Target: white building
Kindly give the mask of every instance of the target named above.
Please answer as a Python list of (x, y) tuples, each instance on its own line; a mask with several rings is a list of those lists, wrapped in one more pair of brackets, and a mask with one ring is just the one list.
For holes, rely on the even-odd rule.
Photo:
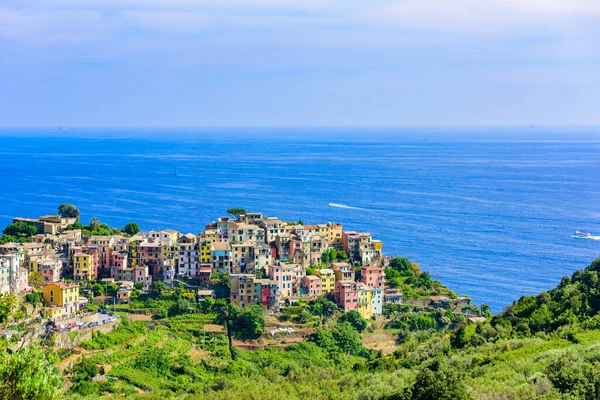
[(0, 256), (0, 295), (8, 292), (15, 293), (21, 293), (28, 289), (28, 270), (19, 266), (19, 257), (16, 253), (11, 255), (4, 255)]

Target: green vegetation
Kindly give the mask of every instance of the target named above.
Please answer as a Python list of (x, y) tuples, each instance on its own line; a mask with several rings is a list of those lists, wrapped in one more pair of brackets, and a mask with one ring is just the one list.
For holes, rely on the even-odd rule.
[(0, 235), (0, 244), (12, 242), (20, 243), (31, 242), (31, 236), (38, 234), (37, 229), (32, 225), (22, 221), (17, 221), (17, 222), (9, 224), (4, 228), (2, 237)]
[[(375, 400), (492, 399), (565, 400), (600, 398), (600, 316), (599, 258), (587, 268), (563, 279), (556, 288), (536, 296), (524, 296), (497, 315), (477, 323), (471, 323), (454, 309), (410, 306), (389, 306), (377, 321), (366, 321), (356, 312), (342, 313), (336, 304), (325, 298), (288, 305), (279, 320), (258, 306), (239, 308), (222, 300), (209, 300), (197, 305), (193, 293), (180, 286), (172, 289), (157, 282), (131, 306), (155, 315), (152, 321), (130, 322), (124, 317), (118, 328), (107, 334), (94, 332), (91, 339), (80, 345), (88, 352), (63, 373), (69, 384), (62, 386), (56, 372), (49, 364), (58, 358), (51, 353), (47, 356), (34, 346), (29, 355), (18, 351), (5, 355), (0, 361), (0, 380), (10, 395), (1, 398), (30, 398), (49, 399), (60, 397), (76, 399), (113, 398), (121, 394), (138, 399), (330, 399)], [(431, 279), (420, 280), (424, 273), (407, 260), (396, 260), (388, 268), (400, 274), (399, 287), (420, 296), (449, 292), (446, 288), (426, 285)], [(292, 345), (292, 337), (271, 338), (265, 331), (279, 324), (300, 323), (306, 331)], [(0, 325), (9, 321), (18, 307), (14, 295), (0, 297)], [(392, 337), (396, 345), (386, 350), (368, 339), (379, 335)], [(90, 378), (104, 374), (113, 378), (97, 382)], [(24, 384), (12, 385), (7, 377), (15, 377)], [(0, 341), (0, 351), (8, 345)], [(482, 306), (484, 314), (490, 311)]]
[(75, 223), (68, 226), (67, 229), (80, 229), (85, 237), (94, 236), (102, 236), (119, 235), (124, 233), (120, 229), (111, 227), (107, 224), (103, 223), (96, 217), (92, 217), (89, 222), (89, 225), (82, 225), (78, 219)]
[(367, 327), (367, 321), (361, 317), (361, 316), (356, 310), (352, 310), (343, 314), (339, 317), (338, 322), (347, 322), (355, 329), (359, 332), (363, 332)]
[(80, 217), (80, 212), (74, 205), (66, 203), (62, 203), (58, 208), (58, 213), (61, 217), (66, 218), (72, 218), (79, 219)]
[(241, 208), (231, 208), (226, 211), (226, 212), (233, 215), (237, 218), (239, 218), (240, 215), (246, 214), (249, 212), (245, 209)]
[(135, 235), (136, 233), (140, 232), (140, 228), (138, 224), (134, 222), (129, 222), (131, 223), (126, 224), (124, 228), (123, 227), (123, 232), (131, 236)]
[(332, 262), (341, 261), (345, 261), (349, 259), (348, 255), (345, 251), (341, 250), (337, 250), (333, 248), (328, 248), (321, 256), (321, 262), (325, 264), (331, 264)]
[(411, 262), (406, 258), (396, 257), (390, 260), (389, 265), (385, 270), (386, 282), (389, 288), (402, 290), (404, 299), (417, 299), (435, 295), (453, 298), (457, 297), (456, 293), (446, 288), (438, 281), (432, 280), (428, 272), (421, 273), (419, 265)]
[(29, 274), (28, 278), (29, 284), (29, 285), (37, 289), (41, 289), (46, 283), (46, 282), (43, 276), (40, 272), (34, 271), (30, 273)]
[(54, 367), (50, 363), (46, 355), (37, 345), (32, 345), (12, 352), (6, 352), (6, 349), (0, 346), (0, 351), (4, 354), (0, 358), (0, 400), (59, 399), (59, 394), (58, 390), (61, 386), (62, 382), (60, 376)]
[(9, 224), (5, 227), (3, 231), (3, 235), (13, 236), (18, 237), (29, 237), (37, 234), (38, 232), (36, 228), (32, 225), (22, 221), (18, 221), (14, 223)]

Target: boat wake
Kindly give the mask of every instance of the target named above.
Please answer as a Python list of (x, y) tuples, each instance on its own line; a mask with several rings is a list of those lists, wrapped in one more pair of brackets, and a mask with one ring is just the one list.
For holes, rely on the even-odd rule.
[(335, 203), (331, 203), (331, 202), (327, 204), (331, 207), (345, 209), (358, 210), (362, 210), (367, 211), (367, 209), (341, 204)]
[(573, 235), (572, 236), (572, 237), (577, 239), (581, 239), (586, 240), (584, 239), (591, 240), (600, 241), (600, 236), (588, 236), (584, 237)]

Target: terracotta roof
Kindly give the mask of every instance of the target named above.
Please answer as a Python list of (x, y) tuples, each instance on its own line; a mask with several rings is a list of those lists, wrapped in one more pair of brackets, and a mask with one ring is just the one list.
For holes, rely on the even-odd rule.
[(51, 285), (55, 285), (62, 289), (66, 289), (70, 288), (79, 287), (78, 285), (73, 283), (69, 284), (62, 282), (52, 282), (54, 283), (50, 283), (46, 286)]

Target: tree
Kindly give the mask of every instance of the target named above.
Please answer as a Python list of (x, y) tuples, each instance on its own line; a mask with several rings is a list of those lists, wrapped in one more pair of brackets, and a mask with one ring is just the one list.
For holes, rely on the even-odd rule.
[(208, 296), (201, 301), (200, 306), (203, 313), (211, 313), (215, 305), (216, 301), (213, 297), (209, 296)]
[(167, 317), (168, 317), (168, 310), (164, 308), (159, 308), (161, 309), (158, 309), (155, 315), (155, 318), (158, 319), (163, 319)]
[(101, 223), (98, 217), (94, 216), (90, 219), (89, 224), (89, 228), (93, 231), (99, 228), (99, 227)]
[(481, 304), (481, 311), (483, 316), (487, 318), (493, 317), (490, 306), (484, 303), (485, 304)]
[(333, 248), (328, 249), (322, 253), (321, 257), (321, 261), (325, 264), (329, 264), (341, 258), (339, 256), (337, 250)]
[(35, 271), (30, 273), (28, 278), (29, 282), (29, 285), (33, 287), (38, 289), (43, 287), (45, 284), (45, 280), (43, 276), (40, 272)]
[(62, 203), (58, 208), (58, 213), (61, 217), (66, 218), (72, 218), (79, 219), (80, 217), (80, 212), (74, 205), (66, 203)]
[(338, 311), (338, 306), (332, 301), (328, 300), (324, 297), (319, 297), (309, 303), (309, 309), (313, 315), (318, 315), (322, 317), (322, 324), (324, 324), (326, 319), (334, 315), (335, 312)]
[(410, 390), (411, 394), (410, 399), (413, 400), (469, 400), (473, 397), (469, 394), (462, 378), (456, 369), (448, 368), (440, 364), (437, 360), (428, 368), (423, 368), (417, 375), (415, 383)]
[(265, 321), (262, 308), (256, 305), (252, 305), (245, 308), (240, 308), (233, 305), (232, 312), (233, 310), (232, 321), (232, 329), (234, 336), (249, 338), (258, 338), (264, 333), (265, 327)]
[(188, 314), (195, 312), (195, 304), (193, 304), (188, 300), (184, 298), (180, 298), (170, 307), (168, 312), (169, 316), (174, 316)]
[(37, 345), (33, 344), (24, 348), (18, 350), (12, 353), (4, 353), (0, 360), (0, 400), (26, 400), (30, 399), (49, 400), (58, 399), (60, 396), (60, 390), (62, 383), (60, 376), (57, 370), (52, 366), (44, 352)]
[(416, 263), (412, 263), (411, 261), (411, 265), (413, 276), (415, 276), (417, 277), (421, 275), (420, 266)]
[(239, 219), (240, 215), (247, 214), (248, 212), (248, 211), (242, 208), (231, 208), (227, 210), (227, 213), (230, 214), (234, 215), (235, 217)]
[(67, 226), (67, 230), (77, 230), (75, 229), (83, 230), (85, 227), (77, 220), (76, 222)]
[(7, 293), (0, 295), (0, 329), (1, 325), (9, 321), (17, 304), (17, 298), (15, 294)]
[(340, 352), (351, 355), (359, 355), (363, 349), (362, 343), (360, 340), (360, 335), (349, 323), (345, 322), (334, 329), (330, 331), (322, 329), (317, 329), (312, 339), (316, 344), (332, 353), (338, 353)]
[(136, 233), (140, 232), (140, 228), (137, 223), (133, 222), (129, 222), (123, 229), (123, 231), (127, 234), (131, 236), (135, 235)]
[(22, 221), (17, 221), (17, 222), (7, 225), (3, 231), (3, 235), (14, 236), (18, 236), (29, 237), (37, 234), (39, 230), (32, 225)]
[(119, 285), (113, 282), (108, 282), (106, 285), (106, 290), (105, 292), (111, 295), (116, 295), (119, 289)]
[(411, 276), (413, 273), (413, 268), (410, 261), (406, 258), (402, 257), (394, 257), (389, 263), (389, 267), (399, 272), (404, 276)]
[(103, 286), (99, 284), (95, 284), (92, 288), (93, 291), (95, 296), (100, 296), (104, 295), (105, 291), (104, 286)]
[(155, 292), (160, 295), (161, 294), (165, 291), (168, 290), (168, 286), (162, 281), (154, 281), (150, 286), (150, 290), (154, 291)]
[(232, 319), (233, 311), (235, 306), (227, 303), (226, 299), (220, 299), (215, 302), (213, 309), (217, 316), (216, 323), (225, 325), (228, 339), (228, 347), (232, 360), (236, 360), (236, 352), (233, 346), (233, 338)]
[(224, 289), (229, 289), (230, 287), (230, 279), (229, 274), (228, 274), (224, 272), (222, 273), (215, 273), (211, 275), (211, 284), (215, 287), (216, 287)]
[(341, 315), (337, 322), (343, 323), (346, 322), (359, 332), (363, 332), (367, 327), (368, 323), (356, 310), (351, 310)]

